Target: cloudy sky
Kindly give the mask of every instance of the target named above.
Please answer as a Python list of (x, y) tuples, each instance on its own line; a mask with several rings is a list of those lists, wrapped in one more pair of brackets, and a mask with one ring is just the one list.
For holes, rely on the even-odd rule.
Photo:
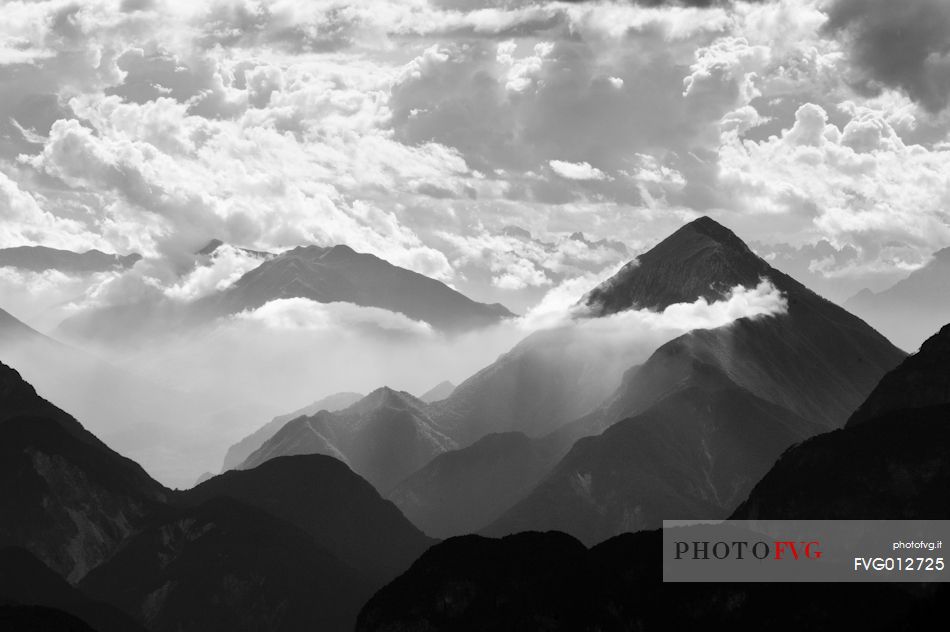
[(214, 236), (239, 246), (276, 250), (300, 244), (346, 244), (445, 281), (478, 299), (502, 302), (521, 312), (562, 281), (612, 268), (695, 216), (707, 213), (731, 227), (764, 254), (823, 293), (840, 300), (866, 284), (877, 289), (925, 262), (933, 251), (950, 244), (950, 3), (945, 0), (848, 0), (544, 2), (525, 0), (223, 0), (199, 3), (151, 0), (3, 1), (0, 13), (0, 246), (31, 244), (147, 255), (134, 271), (84, 290), (86, 302), (119, 301), (151, 293), (191, 301), (256, 264), (239, 256), (223, 257), (198, 277), (188, 276), (192, 253)]
[[(632, 0), (609, 2), (542, 2), (527, 0), (228, 0), (183, 2), (168, 0), (0, 1), (0, 247), (31, 245), (145, 255), (129, 270), (81, 276), (0, 268), (0, 306), (54, 336), (60, 320), (98, 307), (138, 302), (160, 306), (188, 303), (222, 288), (261, 262), (239, 248), (275, 251), (303, 244), (345, 244), (444, 281), (479, 301), (498, 302), (527, 317), (506, 328), (447, 343), (399, 315), (284, 300), (225, 323), (214, 334), (113, 358), (175, 388), (209, 395), (215, 424), (134, 408), (99, 413), (94, 404), (111, 396), (48, 378), (46, 364), (29, 373), (53, 399), (76, 407), (93, 429), (168, 481), (179, 483), (215, 466), (227, 444), (270, 418), (338, 390), (368, 391), (383, 384), (420, 392), (446, 377), (459, 382), (536, 328), (556, 323), (589, 287), (687, 221), (706, 213), (730, 227), (775, 265), (832, 299), (842, 301), (863, 287), (885, 288), (950, 244), (950, 3), (946, 0)], [(647, 331), (644, 352), (683, 329), (781, 310), (780, 297), (761, 287), (717, 305), (691, 305), (673, 313), (602, 324), (611, 331)], [(411, 339), (368, 343), (358, 326), (368, 319)], [(210, 258), (194, 254), (213, 237), (229, 243)]]

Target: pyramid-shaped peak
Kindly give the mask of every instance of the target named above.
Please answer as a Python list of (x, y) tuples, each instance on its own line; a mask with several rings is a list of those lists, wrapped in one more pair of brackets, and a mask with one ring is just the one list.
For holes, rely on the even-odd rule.
[(771, 271), (770, 266), (753, 252), (735, 233), (705, 215), (685, 225), (651, 249), (626, 265), (615, 275), (590, 292), (584, 300), (598, 316), (633, 308), (661, 310), (675, 303), (691, 303), (702, 297), (711, 302), (725, 297), (731, 289), (737, 286), (752, 287)]
[(747, 245), (731, 230), (707, 216), (701, 216), (682, 227), (661, 243), (670, 242), (676, 242), (689, 237), (704, 237), (725, 247), (736, 249), (744, 253), (752, 253)]

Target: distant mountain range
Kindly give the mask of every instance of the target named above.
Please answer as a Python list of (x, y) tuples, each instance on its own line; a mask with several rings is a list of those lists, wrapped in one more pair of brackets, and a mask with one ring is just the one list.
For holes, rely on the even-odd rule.
[(322, 410), (333, 412), (349, 407), (365, 396), (358, 393), (342, 392), (325, 397), (307, 406), (287, 414), (277, 416), (268, 423), (229, 448), (224, 459), (222, 472), (238, 467), (242, 463), (254, 452), (258, 449), (290, 420), (303, 416), (310, 416)]
[(129, 268), (142, 258), (139, 254), (122, 255), (108, 254), (95, 249), (80, 253), (41, 246), (19, 246), (0, 249), (0, 267), (11, 267), (38, 272), (53, 270), (71, 274), (84, 274)]
[[(911, 590), (896, 584), (678, 584), (662, 583), (661, 536), (659, 530), (620, 534), (589, 549), (564, 534), (530, 532), (494, 539), (475, 536), (455, 537), (429, 549), (406, 573), (377, 593), (360, 612), (356, 632), (398, 632), (421, 629), (444, 631), (542, 629), (560, 632), (619, 630), (674, 630), (707, 627), (737, 630), (859, 629), (869, 631), (926, 629), (943, 612), (950, 593), (946, 584), (920, 585)], [(947, 519), (950, 514), (946, 491), (950, 475), (946, 457), (950, 444), (950, 393), (947, 388), (950, 365), (950, 324), (882, 379), (844, 427), (812, 438), (786, 451), (731, 517), (737, 519)], [(681, 453), (682, 438), (675, 428), (653, 430), (671, 435), (660, 454), (612, 438), (629, 449), (625, 457), (637, 470), (615, 459), (621, 455), (606, 438), (613, 434), (631, 432), (623, 421), (607, 431), (599, 447), (590, 439), (580, 441), (572, 452), (576, 458), (597, 449), (602, 451), (601, 467), (644, 475), (643, 462)], [(630, 477), (628, 485), (656, 485), (659, 489), (678, 480), (654, 480)], [(575, 485), (589, 489), (590, 480), (576, 478)], [(789, 602), (807, 604), (801, 608), (787, 608)]]
[(905, 355), (863, 322), (766, 264), (731, 232), (705, 217), (685, 226), (590, 293), (584, 300), (599, 315), (635, 307), (663, 309), (674, 303), (720, 299), (736, 286), (750, 287), (767, 278), (788, 301), (788, 313), (754, 319), (744, 318), (721, 328), (693, 331), (660, 347), (643, 365), (630, 370), (617, 390), (600, 409), (554, 432), (552, 439), (571, 450), (530, 493), (486, 529), (486, 534), (499, 535), (527, 530), (561, 529), (591, 544), (622, 532), (658, 527), (666, 515), (687, 518), (725, 518), (788, 446), (827, 429), (840, 427), (881, 377)]
[[(110, 340), (125, 339), (202, 324), (213, 319), (256, 309), (276, 299), (303, 298), (322, 303), (340, 302), (383, 309), (403, 314), (411, 319), (427, 323), (437, 330), (449, 333), (456, 333), (482, 328), (515, 316), (502, 305), (477, 303), (438, 280), (391, 264), (371, 254), (359, 253), (344, 245), (329, 247), (311, 246), (295, 248), (273, 256), (255, 251), (248, 251), (263, 260), (259, 266), (243, 275), (229, 287), (188, 304), (156, 306), (151, 303), (134, 303), (93, 310), (69, 318), (60, 325), (67, 334), (78, 337)], [(212, 254), (221, 245), (212, 242), (202, 250)]]
[[(659, 347), (644, 364), (630, 368), (621, 380), (618, 370), (608, 371), (596, 354), (586, 354), (570, 327), (537, 332), (456, 388), (448, 398), (429, 404), (393, 393), (393, 405), (360, 404), (348, 412), (294, 420), (245, 463), (248, 467), (282, 454), (316, 452), (340, 457), (384, 492), (429, 534), (447, 536), (487, 528), (485, 534), (502, 535), (519, 531), (561, 529), (591, 544), (621, 532), (658, 526), (664, 515), (704, 518), (728, 516), (787, 447), (823, 431), (841, 426), (883, 375), (906, 355), (859, 319), (769, 266), (728, 229), (703, 217), (680, 229), (583, 298), (593, 319), (633, 308), (662, 310), (674, 304), (726, 299), (736, 286), (753, 288), (765, 278), (781, 291), (788, 304), (787, 314), (742, 319), (721, 328), (693, 331)], [(399, 453), (402, 466), (383, 469), (366, 458), (371, 453), (389, 465)], [(400, 449), (380, 450), (378, 446), (391, 444), (399, 426)], [(416, 462), (405, 458), (406, 450), (419, 457)], [(490, 442), (478, 440), (498, 433)]]
[(378, 389), (355, 404), (338, 412), (321, 411), (309, 417), (300, 417), (289, 422), (244, 461), (242, 469), (253, 468), (272, 458), (298, 454), (323, 454), (335, 457), (347, 464), (379, 489), (385, 490), (420, 468), (437, 455), (459, 446), (455, 441), (440, 431), (428, 412), (428, 404), (409, 394), (384, 387)]
[(911, 352), (916, 351), (929, 333), (937, 329), (950, 320), (950, 247), (937, 252), (928, 263), (888, 289), (875, 293), (868, 289), (863, 290), (845, 302), (844, 307), (860, 316), (887, 336), (900, 347)]
[[(433, 543), (406, 520), (393, 504), (381, 498), (372, 486), (335, 459), (313, 455), (271, 460), (261, 468), (218, 476), (186, 492), (171, 492), (150, 478), (137, 464), (113, 452), (66, 413), (44, 399), (10, 367), (0, 364), (0, 513), (0, 623), (18, 626), (14, 629), (129, 631), (145, 628), (153, 631), (263, 629), (293, 632), (303, 629), (350, 630), (361, 603)], [(80, 592), (58, 579), (57, 575), (79, 586)]]

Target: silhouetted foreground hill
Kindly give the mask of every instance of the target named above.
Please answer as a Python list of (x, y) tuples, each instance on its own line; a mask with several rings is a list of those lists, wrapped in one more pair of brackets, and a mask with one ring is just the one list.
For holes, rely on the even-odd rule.
[(519, 632), (530, 629), (557, 632), (663, 632), (700, 629), (748, 631), (782, 631), (858, 629), (866, 631), (920, 630), (944, 614), (945, 600), (950, 594), (944, 584), (924, 586), (869, 584), (662, 584), (661, 533), (654, 531), (620, 535), (588, 550), (571, 537), (554, 532), (517, 534), (499, 540), (467, 535), (445, 541), (425, 553), (408, 572), (376, 594), (360, 612), (356, 632)]
[(735, 513), (736, 518), (867, 519), (926, 519), (950, 517), (950, 407), (950, 325), (926, 341), (916, 355), (911, 356), (884, 378), (850, 420), (844, 429), (814, 437), (786, 452)]
[[(500, 631), (528, 629), (587, 631), (718, 629), (779, 631), (857, 629), (868, 631), (931, 629), (943, 616), (950, 592), (945, 584), (680, 584), (662, 583), (661, 534), (657, 531), (621, 534), (586, 551), (575, 540), (558, 533), (525, 533), (496, 540), (472, 536), (453, 538), (428, 550), (404, 575), (377, 593), (360, 612), (357, 632)], [(949, 518), (947, 453), (950, 448), (950, 406), (938, 385), (945, 383), (948, 327), (886, 377), (868, 399), (884, 415), (812, 438), (786, 452), (732, 517), (739, 519), (886, 519)], [(603, 435), (624, 432), (625, 421)], [(895, 385), (915, 388), (911, 396)], [(909, 400), (913, 408), (900, 408)], [(572, 454), (585, 446), (582, 440)]]
[(345, 464), (331, 457), (319, 455), (273, 458), (255, 469), (227, 472), (181, 494), (180, 501), (191, 506), (218, 497), (229, 497), (267, 512), (305, 531), (319, 544), (378, 585), (382, 585), (404, 570), (435, 541), (427, 537), (409, 522), (392, 503), (382, 498), (372, 485), (352, 472)]
[[(0, 614), (16, 629), (84, 629), (131, 631), (145, 627), (153, 631), (351, 630), (358, 609), (375, 590), (402, 570), (432, 543), (367, 483), (336, 459), (313, 455), (272, 460), (259, 469), (227, 473), (186, 492), (172, 493), (150, 478), (137, 464), (114, 453), (66, 413), (43, 399), (12, 369), (0, 363), (0, 548), (0, 557)], [(78, 583), (86, 598), (60, 578)]]
[(319, 547), (307, 533), (270, 515), (227, 498), (217, 498), (197, 506), (171, 512), (144, 531), (131, 537), (115, 556), (90, 573), (80, 585), (89, 594), (137, 615), (146, 627), (157, 632), (213, 630), (346, 630), (372, 585), (330, 553)]
[(46, 564), (74, 582), (113, 554), (123, 539), (145, 520), (146, 516), (169, 497), (167, 490), (153, 480), (136, 464), (112, 451), (67, 414), (40, 397), (13, 369), (0, 363), (0, 486), (4, 491), (0, 496), (0, 546), (20, 546), (28, 549)]
[[(45, 632), (60, 630), (85, 630), (87, 624), (99, 632), (145, 632), (143, 628), (128, 615), (113, 606), (92, 600), (46, 566), (25, 549), (13, 547), (0, 549), (0, 630), (41, 630)], [(4, 610), (2, 606), (7, 606), (9, 610)]]

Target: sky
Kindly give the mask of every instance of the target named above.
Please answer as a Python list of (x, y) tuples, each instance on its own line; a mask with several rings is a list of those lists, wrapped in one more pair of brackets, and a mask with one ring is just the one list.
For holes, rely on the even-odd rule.
[(237, 246), (275, 250), (303, 244), (346, 244), (444, 281), (482, 301), (499, 301), (522, 313), (560, 282), (621, 263), (696, 215), (710, 214), (822, 293), (841, 300), (866, 285), (878, 290), (926, 262), (931, 253), (950, 244), (950, 4), (942, 0), (849, 0), (550, 2), (471, 0), (251, 1), (4, 1), (0, 35), (0, 247), (28, 244), (146, 255), (135, 271), (85, 290), (84, 302), (110, 302), (159, 291), (173, 299), (190, 301), (253, 266), (239, 257), (224, 258), (199, 278), (183, 278), (195, 250), (214, 237)]
[[(287, 389), (260, 405), (261, 415), (283, 413), (337, 390), (368, 390), (383, 383), (422, 391), (444, 378), (464, 379), (608, 275), (691, 219), (707, 214), (734, 230), (762, 256), (830, 299), (843, 301), (864, 287), (881, 290), (925, 264), (936, 250), (950, 245), (950, 3), (945, 0), (833, 0), (541, 2), (526, 0), (230, 0), (179, 2), (158, 0), (0, 1), (0, 247), (32, 245), (144, 255), (130, 270), (79, 276), (0, 269), (0, 306), (47, 333), (78, 312), (133, 302), (188, 303), (221, 289), (261, 262), (240, 248), (277, 252), (294, 246), (344, 244), (443, 281), (479, 301), (501, 303), (526, 318), (489, 338), (419, 347), (411, 377), (394, 346), (320, 348), (320, 340), (362, 340), (349, 325), (370, 322), (425, 337), (418, 324), (395, 315), (293, 302), (274, 304), (226, 323), (196, 351), (194, 340), (110, 360), (182, 378), (176, 388), (228, 381), (243, 389), (256, 378), (240, 360), (262, 354), (276, 365), (306, 342), (325, 361), (347, 357), (361, 378), (291, 361), (268, 388)], [(254, 417), (224, 432), (232, 440), (267, 420)], [(229, 243), (209, 258), (194, 254), (213, 237)], [(677, 332), (695, 307), (685, 306), (663, 330)], [(177, 482), (196, 473), (193, 464), (162, 479)], [(225, 354), (231, 365), (193, 359)], [(465, 358), (445, 370), (446, 357)]]

